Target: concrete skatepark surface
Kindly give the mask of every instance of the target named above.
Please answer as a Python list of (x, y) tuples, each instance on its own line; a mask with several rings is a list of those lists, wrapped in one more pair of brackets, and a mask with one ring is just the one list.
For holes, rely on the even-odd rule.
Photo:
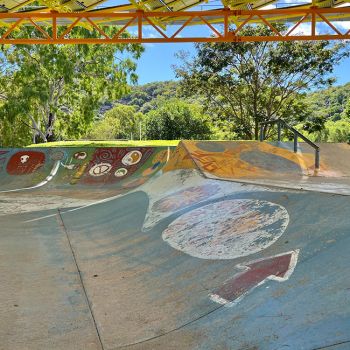
[(0, 149), (0, 349), (75, 349), (255, 349), (350, 349), (350, 271), (349, 267), (350, 187), (350, 146), (343, 144), (321, 145), (321, 170), (313, 170), (313, 153), (302, 143), (297, 154), (293, 153), (289, 143), (229, 142), (184, 141), (177, 148), (157, 147), (120, 148)]

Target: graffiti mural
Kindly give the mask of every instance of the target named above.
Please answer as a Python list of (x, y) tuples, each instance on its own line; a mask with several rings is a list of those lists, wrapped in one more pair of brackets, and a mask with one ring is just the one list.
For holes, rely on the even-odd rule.
[(153, 148), (145, 147), (136, 149), (122, 148), (102, 148), (96, 149), (89, 163), (81, 180), (81, 182), (86, 184), (105, 183), (115, 183), (131, 175), (141, 166), (146, 162), (153, 152)]
[(147, 177), (162, 169), (165, 165), (167, 161), (170, 154), (169, 148), (165, 150), (156, 150), (154, 153), (150, 166), (143, 170), (142, 175), (143, 177)]
[(184, 142), (180, 142), (176, 149), (172, 150), (168, 163), (164, 166), (163, 171), (165, 172), (180, 169), (195, 169), (197, 168), (191, 156), (188, 152), (184, 146)]
[(254, 142), (202, 142), (186, 141), (184, 145), (200, 169), (217, 177), (226, 178), (257, 178), (261, 177), (268, 178), (279, 173), (292, 173), (301, 175), (311, 175), (314, 170), (314, 157), (313, 153), (302, 153), (304, 154), (295, 153), (291, 150), (275, 146), (268, 143)]
[(44, 165), (46, 157), (43, 152), (33, 151), (20, 151), (12, 155), (7, 164), (6, 171), (7, 169), (8, 174), (13, 175), (22, 175), (29, 174), (33, 173)]
[(233, 200), (226, 200), (206, 205), (188, 212), (172, 222), (162, 234), (163, 239), (174, 248), (195, 257), (206, 259), (232, 259), (252, 254), (260, 251), (266, 248), (272, 244), (284, 233), (289, 221), (289, 216), (285, 208), (277, 204), (265, 201), (245, 199), (237, 199)]

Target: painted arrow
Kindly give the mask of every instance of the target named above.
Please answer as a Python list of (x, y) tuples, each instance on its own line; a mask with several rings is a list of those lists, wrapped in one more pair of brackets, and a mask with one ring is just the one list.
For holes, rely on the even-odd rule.
[(299, 250), (294, 250), (274, 256), (252, 261), (235, 266), (243, 271), (235, 275), (211, 293), (210, 298), (217, 303), (224, 304), (231, 306), (238, 302), (247, 294), (256, 287), (261, 285), (268, 280), (274, 280), (280, 282), (287, 281), (292, 274), (297, 263)]

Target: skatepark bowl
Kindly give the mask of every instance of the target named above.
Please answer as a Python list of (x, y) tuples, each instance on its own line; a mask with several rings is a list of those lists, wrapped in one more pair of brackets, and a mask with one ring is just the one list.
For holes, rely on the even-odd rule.
[(314, 152), (302, 142), (295, 154), (291, 144), (279, 142), (225, 142), (183, 141), (176, 147), (82, 148), (48, 148), (0, 149), (0, 350), (13, 350), (216, 349), (250, 350), (307, 349), (350, 349), (350, 270), (349, 266), (350, 236), (350, 146), (345, 144), (321, 144), (321, 162), (319, 171), (314, 169)]

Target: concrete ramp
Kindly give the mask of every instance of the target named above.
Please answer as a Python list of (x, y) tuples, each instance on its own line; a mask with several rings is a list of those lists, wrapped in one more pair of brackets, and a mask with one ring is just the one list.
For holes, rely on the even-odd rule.
[(293, 150), (293, 143), (279, 142), (231, 142), (185, 141), (184, 146), (198, 167), (206, 177), (236, 181), (248, 183), (262, 184), (287, 188), (314, 190), (318, 192), (324, 192), (350, 194), (350, 144), (320, 144), (321, 156), (320, 169), (315, 171), (315, 157), (314, 150), (305, 143), (299, 143), (297, 154)]
[[(88, 349), (263, 349), (350, 349), (349, 254), (350, 196), (301, 190), (260, 184), (264, 181), (281, 181), (283, 171), (290, 181), (298, 181), (312, 170), (312, 154), (294, 154), (285, 145), (277, 152), (276, 145), (252, 143), (186, 142), (175, 148), (121, 148), (1, 150), (0, 187), (0, 313), (0, 349), (32, 350), (51, 349), (79, 350)], [(347, 145), (333, 145), (329, 149), (329, 161), (324, 157), (322, 172), (328, 165), (339, 177), (339, 170), (346, 180), (348, 165), (333, 166), (334, 160), (348, 152)]]

